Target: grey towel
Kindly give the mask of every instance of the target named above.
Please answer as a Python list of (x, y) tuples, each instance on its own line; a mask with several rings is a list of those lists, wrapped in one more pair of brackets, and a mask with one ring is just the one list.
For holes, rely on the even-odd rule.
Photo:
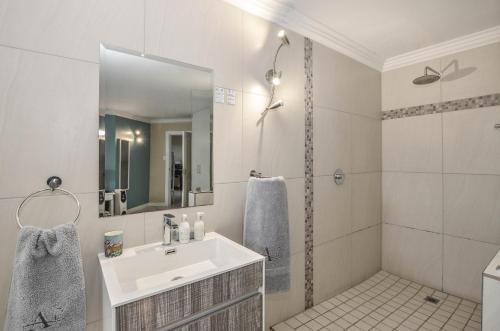
[(71, 224), (64, 224), (49, 230), (44, 230), (34, 227), (26, 226), (21, 229), (18, 236), (7, 313), (4, 330), (9, 331), (54, 330), (67, 331), (74, 331), (85, 330), (85, 295), (84, 280), (78, 235), (75, 226)]
[(286, 185), (283, 177), (274, 177), (272, 178), (249, 178), (247, 189), (246, 205), (244, 223), (244, 244), (245, 246), (266, 257), (265, 268), (266, 293), (284, 292), (289, 290), (290, 286), (290, 267), (289, 228)]

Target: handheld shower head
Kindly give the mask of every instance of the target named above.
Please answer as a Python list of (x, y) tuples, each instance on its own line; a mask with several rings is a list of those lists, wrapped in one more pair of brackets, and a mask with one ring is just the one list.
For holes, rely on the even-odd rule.
[[(424, 75), (416, 78), (413, 80), (413, 84), (418, 85), (424, 85), (432, 83), (440, 79), (441, 77), (440, 73), (430, 67), (426, 66), (424, 71)], [(430, 74), (427, 72), (429, 71), (433, 72)]]

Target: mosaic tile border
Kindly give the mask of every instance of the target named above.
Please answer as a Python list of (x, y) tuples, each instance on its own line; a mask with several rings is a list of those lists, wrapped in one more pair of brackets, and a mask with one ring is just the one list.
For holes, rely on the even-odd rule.
[(305, 148), (305, 308), (307, 309), (313, 306), (313, 216), (313, 59), (312, 55), (313, 47), (313, 43), (311, 39), (305, 37), (304, 42), (304, 58), (305, 80), (304, 93), (305, 91)]
[(386, 120), (425, 115), (463, 110), (496, 106), (500, 105), (500, 93), (492, 94), (475, 97), (460, 99), (438, 103), (415, 106), (390, 110), (382, 112), (382, 120)]

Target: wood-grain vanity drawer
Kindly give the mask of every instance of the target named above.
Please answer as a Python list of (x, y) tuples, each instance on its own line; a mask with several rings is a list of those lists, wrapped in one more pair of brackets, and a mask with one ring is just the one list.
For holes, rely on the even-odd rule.
[(238, 303), (216, 312), (201, 318), (195, 321), (174, 329), (176, 331), (210, 331), (214, 330), (221, 331), (262, 331), (262, 294), (257, 294)]
[(164, 328), (172, 324), (201, 313), (212, 308), (256, 292), (262, 285), (262, 261), (254, 264), (180, 287), (163, 293), (121, 306), (116, 308), (116, 320), (117, 330), (123, 331), (142, 330), (146, 331)]

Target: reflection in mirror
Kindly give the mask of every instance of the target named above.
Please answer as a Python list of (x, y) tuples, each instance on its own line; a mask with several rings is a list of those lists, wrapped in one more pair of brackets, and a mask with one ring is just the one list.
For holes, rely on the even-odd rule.
[(99, 215), (103, 217), (168, 209), (213, 204), (212, 163), (212, 117), (213, 111), (211, 70), (169, 60), (101, 46), (99, 116)]

